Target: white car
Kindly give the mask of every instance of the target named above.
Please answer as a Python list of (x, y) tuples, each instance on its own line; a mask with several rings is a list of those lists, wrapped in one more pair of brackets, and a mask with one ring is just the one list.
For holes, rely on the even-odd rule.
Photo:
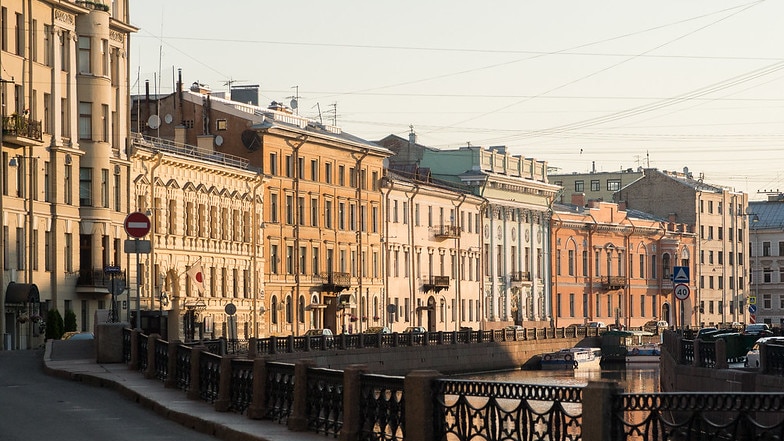
[(784, 337), (762, 337), (757, 340), (751, 349), (747, 352), (745, 361), (744, 365), (747, 367), (756, 368), (760, 368), (760, 356), (759, 352), (761, 344), (766, 343), (773, 343), (784, 344)]

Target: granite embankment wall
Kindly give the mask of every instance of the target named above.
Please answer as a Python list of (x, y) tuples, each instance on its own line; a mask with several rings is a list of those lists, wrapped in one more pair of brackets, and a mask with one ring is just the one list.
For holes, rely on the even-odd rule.
[(677, 353), (680, 346), (679, 337), (673, 334), (667, 336), (668, 344), (663, 344), (660, 369), (660, 383), (663, 392), (756, 392), (761, 393), (784, 392), (784, 377), (776, 375), (765, 375), (755, 368), (723, 368), (695, 366), (694, 364), (677, 363), (681, 356)]
[(476, 343), (461, 343), (437, 345), (350, 349), (343, 350), (335, 349), (268, 355), (264, 355), (269, 361), (292, 362), (303, 359), (311, 359), (317, 367), (343, 370), (349, 365), (361, 364), (366, 365), (369, 372), (391, 375), (403, 375), (413, 370), (435, 370), (444, 374), (450, 374), (499, 370), (520, 369), (526, 367), (537, 368), (541, 354), (576, 346), (599, 347), (599, 339), (594, 337), (562, 338), (537, 340), (503, 341)]

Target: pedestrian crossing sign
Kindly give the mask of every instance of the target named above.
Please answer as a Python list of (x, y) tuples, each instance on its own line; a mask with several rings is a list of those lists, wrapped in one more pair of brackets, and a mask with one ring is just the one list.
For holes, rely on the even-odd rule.
[(687, 284), (690, 282), (689, 267), (685, 266), (674, 266), (673, 269), (673, 283), (678, 284)]

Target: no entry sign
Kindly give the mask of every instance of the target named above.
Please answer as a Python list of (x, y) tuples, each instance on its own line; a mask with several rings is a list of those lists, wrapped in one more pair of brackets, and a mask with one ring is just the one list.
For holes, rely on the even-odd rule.
[(139, 238), (146, 236), (150, 232), (151, 223), (149, 218), (146, 214), (139, 212), (133, 212), (127, 216), (124, 222), (124, 227), (127, 234), (132, 237)]

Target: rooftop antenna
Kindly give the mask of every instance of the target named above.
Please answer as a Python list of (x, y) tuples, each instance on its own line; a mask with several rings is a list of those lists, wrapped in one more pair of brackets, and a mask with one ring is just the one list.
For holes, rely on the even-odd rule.
[(224, 82), (223, 85), (228, 87), (229, 93), (230, 95), (232, 86), (235, 83), (242, 82), (246, 80), (236, 80), (232, 78), (230, 78), (230, 79)]
[(322, 113), (321, 112), (320, 108), (320, 104), (317, 102), (315, 106), (312, 107), (317, 107), (318, 113), (319, 123), (323, 125)]
[(292, 96), (287, 97), (287, 99), (290, 99), (290, 108), (294, 110), (296, 115), (298, 115), (298, 102), (300, 98), (298, 91), (298, 85), (296, 86), (292, 86), (291, 88), (295, 89), (295, 94)]

